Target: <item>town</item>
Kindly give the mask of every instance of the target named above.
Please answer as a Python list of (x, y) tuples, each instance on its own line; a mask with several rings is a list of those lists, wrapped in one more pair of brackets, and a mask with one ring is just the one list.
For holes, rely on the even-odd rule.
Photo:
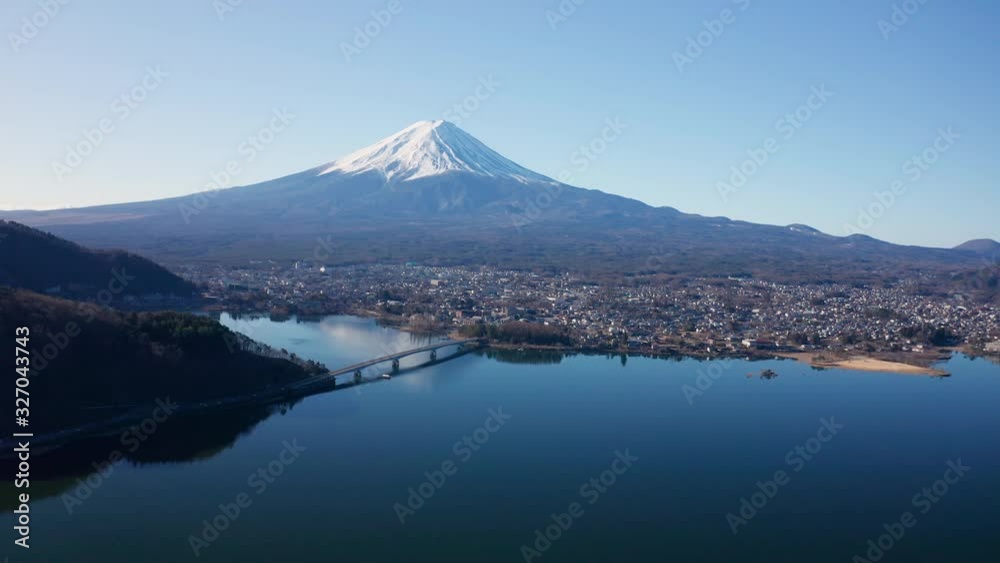
[[(504, 326), (516, 323), (556, 330), (563, 336), (558, 347), (576, 350), (701, 357), (732, 356), (770, 357), (779, 352), (810, 352), (889, 356), (927, 363), (940, 358), (941, 347), (988, 354), (1000, 351), (1000, 306), (973, 302), (958, 296), (944, 297), (926, 294), (920, 280), (901, 281), (893, 287), (858, 287), (835, 284), (782, 284), (745, 278), (697, 279), (659, 283), (632, 281), (595, 282), (567, 273), (555, 275), (479, 267), (435, 267), (412, 264), (329, 267), (307, 260), (287, 266), (259, 263), (246, 268), (227, 269), (220, 266), (189, 266), (181, 273), (205, 287), (215, 309), (239, 313), (268, 313), (272, 316), (346, 314), (375, 317), (413, 331), (477, 335), (476, 327)], [(531, 340), (529, 330), (526, 337), (505, 343), (526, 347), (551, 342)]]

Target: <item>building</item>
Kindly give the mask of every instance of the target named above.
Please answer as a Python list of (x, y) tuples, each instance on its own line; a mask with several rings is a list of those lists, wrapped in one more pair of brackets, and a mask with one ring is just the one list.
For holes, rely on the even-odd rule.
[(987, 352), (998, 353), (1000, 353), (1000, 341), (998, 341), (988, 344), (987, 344), (985, 348)]
[(778, 348), (777, 343), (772, 340), (759, 338), (757, 339), (746, 339), (741, 342), (747, 348), (752, 348), (760, 350), (769, 350)]

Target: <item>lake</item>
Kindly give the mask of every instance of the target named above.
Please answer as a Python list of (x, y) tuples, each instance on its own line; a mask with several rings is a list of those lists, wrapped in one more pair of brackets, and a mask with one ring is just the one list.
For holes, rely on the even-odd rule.
[[(165, 421), (139, 440), (93, 439), (32, 461), (32, 550), (4, 548), (11, 561), (122, 562), (395, 561), (554, 561), (849, 562), (856, 559), (908, 562), (984, 562), (997, 560), (1000, 495), (1000, 365), (959, 355), (943, 366), (954, 375), (947, 378), (813, 369), (791, 361), (708, 361), (484, 351), (374, 382), (301, 399), (291, 404)], [(352, 316), (317, 321), (242, 319), (221, 315), (223, 323), (265, 343), (336, 367), (433, 342)], [(14, 489), (5, 483), (3, 525), (11, 530)], [(126, 455), (124, 463), (108, 464), (116, 450)], [(375, 379), (384, 369), (365, 373)]]

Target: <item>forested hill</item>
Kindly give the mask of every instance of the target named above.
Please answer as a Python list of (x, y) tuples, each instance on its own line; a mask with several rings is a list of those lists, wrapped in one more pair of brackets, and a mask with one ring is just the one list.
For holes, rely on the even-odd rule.
[(122, 251), (93, 251), (48, 233), (14, 222), (0, 220), (0, 286), (18, 287), (41, 292), (58, 288), (58, 295), (97, 301), (99, 292), (106, 289), (116, 295), (140, 296), (154, 294), (181, 296), (185, 297), (193, 295), (196, 289), (194, 285), (153, 262), (139, 256)]
[(174, 312), (144, 313), (125, 313), (92, 304), (65, 300), (18, 289), (0, 288), (0, 332), (14, 347), (16, 328), (25, 327), (29, 331), (27, 345), (30, 361), (30, 407), (32, 427), (36, 433), (71, 427), (84, 423), (109, 419), (119, 413), (149, 405), (151, 410), (156, 399), (186, 403), (258, 392), (272, 386), (281, 386), (327, 370), (322, 365), (275, 353), (269, 358), (263, 345), (255, 354), (228, 328), (208, 317)]

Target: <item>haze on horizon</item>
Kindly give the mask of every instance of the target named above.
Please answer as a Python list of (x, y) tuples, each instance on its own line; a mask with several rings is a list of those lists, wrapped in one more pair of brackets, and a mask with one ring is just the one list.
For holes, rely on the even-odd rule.
[[(590, 0), (560, 14), (560, 2), (512, 2), (457, 6), (451, 1), (367, 1), (333, 6), (306, 0), (281, 4), (181, 2), (139, 8), (120, 2), (66, 4), (28, 39), (23, 20), (42, 10), (34, 0), (15, 0), (0, 8), (7, 45), (0, 52), (0, 66), (10, 85), (0, 95), (9, 111), (0, 143), (0, 208), (40, 209), (146, 200), (189, 194), (209, 184), (211, 175), (235, 157), (245, 160), (233, 186), (273, 179), (338, 159), (421, 120), (447, 119), (521, 166), (553, 178), (570, 171), (571, 183), (689, 212), (780, 225), (804, 223), (837, 236), (859, 221), (859, 209), (886, 208), (863, 232), (891, 242), (949, 247), (976, 238), (999, 238), (1000, 193), (990, 185), (997, 127), (994, 22), (1000, 8), (988, 1), (852, 1), (823, 4), (753, 0), (606, 3)], [(111, 126), (96, 148), (60, 179), (52, 167), (104, 120)], [(295, 116), (248, 160), (240, 144), (270, 123), (277, 109)], [(581, 158), (580, 147), (595, 142), (609, 118), (628, 124), (624, 134), (593, 157)], [(766, 160), (735, 190), (732, 169), (766, 153)], [(883, 195), (895, 186), (897, 193), (888, 205)], [(144, 99), (121, 98), (138, 91)]]

